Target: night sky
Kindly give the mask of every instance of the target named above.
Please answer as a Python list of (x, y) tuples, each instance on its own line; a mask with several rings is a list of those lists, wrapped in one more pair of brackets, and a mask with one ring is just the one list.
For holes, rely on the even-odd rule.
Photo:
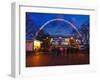
[[(71, 22), (71, 23), (77, 27), (77, 29), (79, 29), (83, 26), (80, 26), (85, 23), (89, 23), (89, 15), (82, 15), (76, 14), (78, 15), (74, 14), (62, 14), (48, 13), (40, 13), (26, 12), (26, 39), (32, 39), (35, 35), (35, 34), (44, 23), (50, 20), (60, 18), (60, 19), (64, 19)], [(49, 34), (52, 35), (63, 35), (63, 36), (71, 34), (74, 29), (69, 24), (62, 21), (55, 21), (53, 22), (52, 22), (45, 26), (43, 29), (45, 31)]]

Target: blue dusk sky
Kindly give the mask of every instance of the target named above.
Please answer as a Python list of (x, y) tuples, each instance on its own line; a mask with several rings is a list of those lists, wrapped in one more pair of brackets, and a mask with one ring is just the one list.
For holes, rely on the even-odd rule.
[[(35, 34), (43, 24), (50, 20), (60, 18), (58, 19), (62, 19), (66, 20), (70, 22), (74, 25), (75, 25), (77, 29), (80, 29), (82, 26), (82, 24), (87, 23), (89, 23), (89, 15), (72, 14), (65, 14), (51, 13), (38, 13), (30, 12), (26, 12), (26, 30), (27, 28), (26, 33), (26, 35), (27, 33), (26, 38), (29, 39), (33, 38)], [(70, 33), (74, 30), (73, 29), (68, 23), (61, 21), (54, 21), (50, 23), (43, 28), (43, 30), (50, 34), (51, 35), (65, 35), (72, 34)]]

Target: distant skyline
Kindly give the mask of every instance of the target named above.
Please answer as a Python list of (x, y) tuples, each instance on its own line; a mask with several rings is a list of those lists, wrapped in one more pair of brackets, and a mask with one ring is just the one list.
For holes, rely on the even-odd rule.
[[(77, 29), (81, 28), (81, 25), (85, 23), (89, 23), (89, 15), (72, 14), (64, 14), (50, 13), (38, 13), (30, 12), (26, 12), (26, 30), (27, 28), (26, 32), (27, 36), (26, 34), (26, 39), (32, 39), (35, 35), (35, 34), (43, 24), (50, 20), (59, 18), (62, 19), (66, 20), (70, 22), (74, 25), (75, 25)], [(52, 22), (45, 26), (47, 27), (44, 27), (44, 31), (48, 32), (50, 35), (64, 35), (62, 36), (71, 34), (74, 29), (69, 24), (62, 21), (55, 21), (53, 22)]]

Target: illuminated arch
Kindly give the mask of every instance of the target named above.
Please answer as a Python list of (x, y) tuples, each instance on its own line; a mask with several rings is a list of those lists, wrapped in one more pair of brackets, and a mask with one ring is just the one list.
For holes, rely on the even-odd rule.
[(70, 25), (79, 35), (81, 38), (81, 34), (78, 30), (75, 25), (74, 25), (69, 21), (64, 19), (56, 18), (57, 19), (52, 19), (44, 23), (36, 33), (35, 35), (35, 39), (37, 37), (39, 33), (45, 26), (54, 21), (62, 21)]

